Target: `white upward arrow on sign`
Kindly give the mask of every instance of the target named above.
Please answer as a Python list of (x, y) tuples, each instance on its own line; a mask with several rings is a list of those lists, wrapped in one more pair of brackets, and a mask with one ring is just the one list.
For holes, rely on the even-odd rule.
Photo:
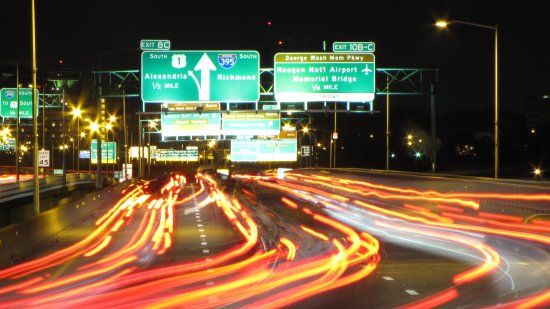
[(214, 64), (205, 52), (193, 70), (197, 71), (201, 70), (201, 83), (199, 87), (199, 100), (210, 100), (210, 71), (216, 71), (216, 68)]

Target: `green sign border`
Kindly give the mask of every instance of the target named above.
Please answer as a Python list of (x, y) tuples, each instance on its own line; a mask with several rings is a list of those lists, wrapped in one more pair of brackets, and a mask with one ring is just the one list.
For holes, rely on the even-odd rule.
[(247, 50), (212, 50), (196, 51), (173, 50), (169, 51), (143, 51), (141, 58), (141, 93), (143, 101), (152, 103), (181, 102), (257, 102), (260, 98), (260, 56), (257, 51)]
[(320, 102), (327, 101), (350, 102), (370, 102), (374, 100), (376, 91), (375, 56), (371, 53), (277, 53), (274, 58), (274, 94), (277, 102)]

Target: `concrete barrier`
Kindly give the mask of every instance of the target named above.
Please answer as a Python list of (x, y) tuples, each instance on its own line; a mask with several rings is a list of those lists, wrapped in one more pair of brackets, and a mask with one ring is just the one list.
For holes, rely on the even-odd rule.
[(86, 218), (94, 215), (109, 205), (111, 205), (120, 199), (122, 190), (132, 184), (132, 180), (126, 182), (117, 184), (89, 194), (85, 196), (81, 199), (46, 211), (25, 221), (10, 225), (0, 229), (0, 269), (6, 268), (15, 263), (20, 262), (23, 257), (30, 255), (39, 247), (41, 243), (50, 239), (67, 227), (74, 221), (82, 220)]

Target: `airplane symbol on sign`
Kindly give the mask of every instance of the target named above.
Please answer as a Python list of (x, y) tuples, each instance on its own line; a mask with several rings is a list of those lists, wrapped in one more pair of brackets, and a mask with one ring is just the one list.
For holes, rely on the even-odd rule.
[(366, 64), (365, 67), (361, 72), (365, 72), (365, 75), (369, 75), (370, 71), (371, 72), (373, 71), (368, 68), (368, 64)]

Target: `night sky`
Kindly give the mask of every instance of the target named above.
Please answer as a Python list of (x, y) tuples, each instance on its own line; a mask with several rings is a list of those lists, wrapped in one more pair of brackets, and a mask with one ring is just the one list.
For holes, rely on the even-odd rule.
[[(550, 48), (547, 35), (550, 29), (550, 21), (540, 1), (515, 2), (513, 6), (501, 1), (358, 1), (335, 2), (325, 5), (304, 1), (246, 2), (227, 1), (221, 2), (195, 1), (191, 7), (188, 1), (72, 1), (68, 0), (46, 1), (37, 0), (36, 4), (38, 69), (54, 68), (58, 59), (62, 59), (71, 69), (84, 71), (98, 68), (98, 52), (122, 51), (102, 57), (103, 69), (139, 69), (139, 43), (141, 39), (170, 39), (173, 50), (222, 50), (227, 49), (258, 50), (262, 57), (261, 67), (272, 67), (273, 55), (277, 52), (322, 51), (323, 41), (331, 48), (333, 41), (372, 41), (376, 43), (376, 67), (381, 68), (440, 68), (438, 87), (438, 105), (441, 111), (469, 108), (490, 108), (493, 103), (494, 46), (492, 30), (457, 24), (446, 30), (437, 29), (432, 23), (439, 17), (499, 26), (499, 42), (501, 105), (503, 109), (520, 107), (526, 95), (547, 92)], [(20, 58), (30, 62), (30, 0), (12, 2), (8, 11), (5, 6), (0, 23), (3, 40), (0, 58)], [(276, 46), (277, 40), (283, 40), (283, 46)]]
[[(449, 148), (439, 158), (448, 158), (450, 165), (457, 165), (454, 157), (447, 155), (455, 152), (455, 145), (479, 141), (486, 168), (491, 169), (494, 99), (494, 30), (454, 23), (447, 29), (438, 29), (433, 25), (437, 18), (445, 18), (499, 27), (499, 74), (501, 119), (501, 153), (503, 162), (537, 164), (546, 160), (546, 150), (535, 152), (540, 159), (518, 159), (516, 155), (532, 148), (522, 136), (527, 131), (524, 120), (507, 116), (511, 112), (521, 112), (528, 96), (549, 94), (550, 45), (548, 41), (550, 22), (542, 2), (529, 0), (519, 2), (454, 0), (396, 1), (336, 1), (325, 5), (310, 1), (272, 1), (230, 2), (194, 1), (191, 6), (188, 1), (139, 1), (116, 0), (78, 1), (66, 0), (50, 1), (36, 0), (38, 73), (59, 69), (58, 62), (62, 58), (67, 69), (90, 75), (91, 70), (140, 69), (141, 52), (139, 45), (142, 39), (170, 39), (172, 50), (257, 50), (261, 55), (261, 68), (273, 68), (273, 56), (278, 52), (323, 52), (323, 41), (330, 52), (333, 42), (376, 42), (376, 68), (414, 68), (439, 70), (436, 96), (437, 134), (442, 146)], [(341, 145), (348, 145), (339, 158), (351, 166), (384, 167), (385, 96), (376, 96), (374, 103), (375, 115), (343, 116), (339, 118), (339, 129), (346, 128), (348, 132), (342, 132)], [(5, 64), (15, 59), (27, 65), (26, 77), (31, 75), (31, 0), (10, 1), (10, 6), (4, 6), (0, 20), (2, 43), (0, 50), (0, 66), (2, 75), (13, 74), (13, 67)], [(399, 148), (400, 138), (412, 130), (422, 130), (428, 137), (430, 124), (430, 96), (391, 96), (391, 122), (392, 140)], [(321, 116), (312, 125), (330, 127), (332, 122), (331, 116)], [(356, 140), (375, 142), (366, 154), (363, 150), (367, 145)], [(489, 140), (474, 138), (477, 133), (488, 135)], [(380, 79), (381, 73), (377, 73), (377, 88), (381, 90)]]

